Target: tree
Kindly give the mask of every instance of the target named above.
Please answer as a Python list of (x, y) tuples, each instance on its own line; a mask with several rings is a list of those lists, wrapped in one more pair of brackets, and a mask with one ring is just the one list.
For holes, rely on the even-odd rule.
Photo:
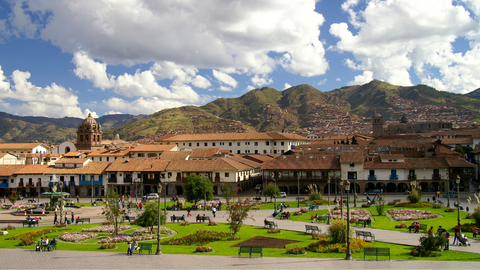
[(263, 194), (268, 197), (270, 197), (270, 201), (272, 201), (273, 197), (276, 195), (278, 198), (280, 194), (280, 192), (278, 186), (275, 190), (275, 186), (272, 182), (268, 183), (266, 188), (264, 189)]
[(405, 114), (403, 114), (400, 120), (400, 123), (406, 123), (404, 124), (408, 123), (408, 120)]
[(187, 201), (194, 202), (196, 205), (198, 201), (202, 201), (206, 195), (206, 201), (213, 200), (213, 185), (211, 181), (203, 176), (196, 174), (191, 174), (186, 177), (184, 186), (185, 190), (185, 196)]
[[(250, 218), (253, 220), (253, 218), (250, 214), (252, 207), (255, 203), (253, 201), (250, 197), (244, 198), (240, 198), (237, 196), (235, 196), (231, 205), (227, 205), (226, 209), (228, 213), (229, 217), (227, 219), (230, 225), (229, 227), (232, 231), (234, 237), (241, 228), (245, 219)], [(235, 202), (235, 198), (237, 198), (237, 202)]]
[(465, 154), (464, 148), (460, 145), (458, 145), (455, 147), (455, 151), (461, 154), (462, 154), (463, 157)]
[(349, 145), (350, 143), (350, 142), (347, 136), (346, 144)]
[(118, 235), (118, 229), (121, 219), (121, 215), (120, 210), (121, 208), (119, 200), (119, 195), (115, 186), (110, 190), (112, 191), (107, 191), (108, 197), (106, 200), (106, 204), (103, 213), (108, 221), (112, 222), (114, 226), (114, 235)]
[(235, 193), (235, 189), (232, 185), (231, 183), (224, 183), (222, 186), (222, 193), (224, 198), (226, 199), (227, 205), (229, 204), (231, 199), (234, 197)]
[(357, 145), (358, 143), (358, 142), (355, 136), (353, 136), (352, 139), (351, 144), (353, 145)]
[(14, 203), (16, 202), (18, 198), (17, 191), (12, 191), (12, 193), (9, 197), (8, 195), (8, 199), (12, 204), (16, 204)]
[[(150, 227), (150, 231), (153, 231), (153, 226), (159, 226), (158, 223), (158, 202), (154, 203), (149, 203), (145, 205), (145, 211), (135, 220), (135, 224), (139, 225), (143, 227)], [(161, 225), (166, 224), (166, 213), (163, 211), (160, 212)]]

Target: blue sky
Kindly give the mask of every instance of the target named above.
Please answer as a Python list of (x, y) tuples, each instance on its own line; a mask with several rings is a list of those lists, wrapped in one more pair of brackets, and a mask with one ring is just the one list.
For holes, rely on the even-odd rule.
[(206, 1), (110, 0), (67, 1), (59, 0), (30, 0), (20, 1), (0, 0), (0, 111), (16, 114), (55, 117), (85, 117), (90, 112), (96, 117), (114, 113), (151, 114), (162, 109), (187, 105), (202, 105), (221, 97), (230, 98), (238, 97), (255, 88), (270, 87), (282, 90), (295, 85), (308, 84), (322, 91), (329, 91), (343, 86), (363, 84), (376, 78), (396, 85), (426, 84), (440, 90), (458, 93), (467, 93), (480, 87), (480, 1), (476, 0), (294, 0), (210, 0)]

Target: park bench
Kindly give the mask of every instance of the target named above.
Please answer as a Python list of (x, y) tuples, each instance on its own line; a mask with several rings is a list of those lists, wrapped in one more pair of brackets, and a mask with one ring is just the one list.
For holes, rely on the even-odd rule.
[(305, 197), (296, 197), (296, 200), (300, 200), (301, 201), (305, 200)]
[(148, 251), (150, 255), (152, 253), (152, 249), (153, 243), (138, 243), (138, 248), (139, 254), (143, 251)]
[(356, 223), (357, 225), (358, 227), (359, 225), (364, 227), (369, 226), (371, 227), (371, 220), (363, 220), (359, 219), (359, 221), (358, 219)]
[(196, 218), (196, 222), (202, 221), (200, 222), (210, 221), (210, 217), (208, 216), (197, 216)]
[(286, 214), (281, 213), (283, 214), (279, 214), (279, 216), (281, 220), (284, 219), (290, 219), (290, 213), (284, 213)]
[(264, 221), (264, 227), (266, 228), (270, 228), (270, 229), (274, 228), (278, 228), (278, 226), (275, 222), (271, 221)]
[(310, 206), (309, 207), (309, 211), (318, 210), (319, 208), (319, 206), (317, 205), (312, 205)]
[(185, 217), (183, 216), (174, 216), (174, 215), (169, 218), (171, 218), (171, 222), (181, 221), (185, 221)]
[(427, 224), (420, 224), (420, 230), (422, 230), (425, 234), (427, 231)]
[(31, 203), (35, 203), (36, 202), (35, 199), (29, 199), (28, 202)]
[(306, 206), (311, 206), (315, 205), (315, 202), (311, 201), (307, 201), (306, 204)]
[(317, 222), (327, 222), (328, 220), (328, 216), (320, 216), (314, 221)]
[(320, 230), (318, 226), (306, 225), (305, 226), (307, 235), (308, 234), (310, 230), (310, 234), (314, 233), (314, 232), (318, 234), (321, 233), (321, 228)]
[(239, 249), (238, 256), (240, 256), (242, 252), (243, 253), (248, 253), (251, 258), (252, 253), (257, 253), (261, 255), (262, 258), (263, 256), (263, 246), (240, 246)]
[(47, 248), (48, 251), (57, 250), (57, 242), (52, 243), (54, 244), (49, 244)]
[(371, 232), (363, 231), (356, 231), (356, 236), (357, 238), (362, 237), (366, 242), (367, 238), (370, 238), (370, 241), (374, 242), (375, 241), (375, 237)]
[(77, 223), (82, 222), (83, 225), (85, 221), (86, 222), (90, 223), (90, 218), (77, 218), (75, 222), (75, 224), (79, 224)]
[(135, 217), (131, 216), (123, 216), (122, 218), (122, 222), (124, 222), (126, 220), (130, 221), (130, 222), (135, 220)]
[(443, 202), (441, 200), (437, 200), (437, 203), (443, 205)]
[(391, 202), (393, 204), (399, 203), (402, 201), (400, 199), (396, 199)]
[(259, 201), (263, 200), (262, 199), (261, 197), (255, 197), (254, 200)]
[(33, 225), (34, 227), (36, 223), (37, 227), (39, 226), (38, 220), (33, 220), (35, 221), (22, 221), (23, 228), (25, 225), (29, 225), (27, 226), (30, 227)]
[(370, 248), (366, 247), (365, 249), (364, 247), (364, 261), (366, 256), (375, 256), (376, 258), (376, 260), (378, 260), (378, 256), (388, 256), (390, 261), (390, 248), (382, 248), (376, 247)]

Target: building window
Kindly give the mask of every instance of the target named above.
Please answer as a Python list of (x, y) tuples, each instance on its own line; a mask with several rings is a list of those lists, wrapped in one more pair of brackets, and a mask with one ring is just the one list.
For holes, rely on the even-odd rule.
[(284, 152), (284, 150), (281, 150), (282, 155)]
[(232, 142), (229, 142), (229, 146), (232, 146)]
[(192, 143), (189, 143), (189, 147), (193, 146), (192, 145)]
[(282, 146), (284, 146), (284, 142), (282, 140), (281, 145)]
[(197, 148), (200, 144), (201, 143), (197, 143)]
[(350, 163), (350, 167), (354, 167), (356, 165), (354, 163)]
[(225, 174), (225, 177), (229, 177), (229, 173), (227, 171)]
[(239, 142), (237, 142), (237, 146), (240, 146), (242, 144)]
[(179, 172), (177, 172), (177, 177), (180, 178), (181, 177), (181, 173)]
[(274, 150), (274, 154), (277, 154), (277, 150)]
[(277, 144), (277, 142), (274, 142), (273, 145), (276, 146)]
[(270, 142), (268, 141), (266, 141), (266, 145), (269, 146), (270, 144)]
[(255, 142), (254, 145), (257, 146), (258, 146), (258, 142)]
[(255, 154), (258, 154), (258, 150), (255, 150)]
[(215, 141), (214, 143), (213, 141), (212, 146), (216, 146)]
[(205, 147), (208, 146), (208, 143), (205, 142), (204, 145)]
[(240, 150), (237, 150), (237, 154), (240, 154)]
[(263, 150), (263, 154), (267, 154), (267, 150)]

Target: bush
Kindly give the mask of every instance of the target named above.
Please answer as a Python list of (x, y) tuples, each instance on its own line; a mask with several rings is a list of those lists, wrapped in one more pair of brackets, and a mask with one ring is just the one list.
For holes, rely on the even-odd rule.
[(432, 257), (441, 256), (435, 251), (439, 251), (441, 247), (445, 246), (448, 240), (444, 237), (440, 236), (434, 236), (430, 233), (428, 236), (420, 238), (420, 246), (415, 247), (411, 252), (412, 257), (413, 256), (422, 257)]
[(270, 229), (266, 232), (269, 234), (279, 234), (282, 232), (278, 229)]
[(115, 249), (116, 247), (117, 246), (113, 243), (104, 243), (98, 248), (101, 249)]
[(207, 246), (199, 246), (201, 247), (197, 247), (195, 251), (196, 252), (202, 253), (209, 252), (213, 252), (213, 249), (211, 247)]
[(395, 207), (410, 208), (417, 208), (432, 207), (432, 204), (430, 203), (420, 202), (414, 203), (404, 202), (400, 202), (395, 204)]
[(362, 203), (362, 208), (369, 208), (371, 205), (367, 203), (363, 204)]
[(379, 216), (381, 216), (385, 215), (385, 211), (384, 210), (385, 206), (385, 202), (382, 197), (381, 197), (376, 206), (376, 209)]
[(477, 207), (472, 215), (473, 219), (475, 219), (475, 221), (476, 225), (480, 227), (480, 208), (478, 207)]
[(183, 221), (180, 225), (181, 226), (190, 226), (191, 224), (191, 223), (187, 221)]
[(453, 212), (456, 210), (452, 208), (447, 208), (449, 209), (445, 209), (444, 212)]
[(407, 198), (409, 201), (409, 202), (414, 204), (420, 202), (421, 198), (421, 193), (415, 189), (413, 189), (413, 190), (407, 197)]
[(6, 225), (8, 226), (4, 228), (5, 231), (12, 230), (16, 230), (16, 227), (15, 227), (11, 225)]
[[(317, 236), (318, 241), (312, 242), (308, 245), (306, 249), (314, 252), (325, 253), (342, 253), (346, 252), (346, 243), (334, 243), (330, 240), (328, 238), (325, 234), (321, 234)], [(373, 244), (367, 243), (362, 239), (352, 238), (350, 246), (351, 248), (351, 252), (354, 253), (362, 252), (365, 247), (373, 247)]]
[(461, 224), (461, 231), (464, 232), (473, 232), (475, 230), (479, 230), (479, 227), (474, 223), (464, 223), (466, 224)]
[(442, 207), (439, 205), (433, 204), (432, 208), (433, 207), (435, 209), (439, 209)]
[(347, 233), (347, 221), (345, 220), (333, 220), (331, 225), (328, 229), (328, 230), (332, 243), (346, 243)]
[(404, 223), (399, 224), (395, 225), (395, 228), (407, 228), (408, 226)]
[(311, 192), (309, 196), (309, 200), (313, 201), (318, 200), (322, 200), (323, 198), (322, 194), (316, 191), (312, 191), (314, 192)]

